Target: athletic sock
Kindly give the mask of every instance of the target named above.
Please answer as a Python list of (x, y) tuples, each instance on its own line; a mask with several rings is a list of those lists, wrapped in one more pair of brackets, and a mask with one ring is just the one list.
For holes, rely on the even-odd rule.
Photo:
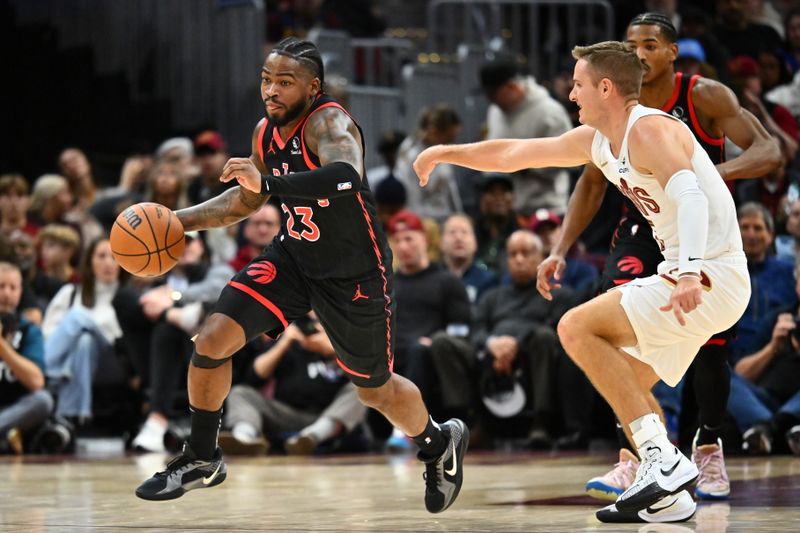
[(443, 434), (439, 425), (435, 423), (429, 415), (427, 424), (423, 432), (419, 435), (411, 437), (420, 449), (420, 456), (423, 460), (434, 459), (442, 455), (445, 451), (447, 446), (447, 442)]
[(696, 443), (699, 446), (713, 444), (718, 444), (718, 440), (720, 436), (721, 425), (713, 427), (710, 427), (705, 424), (700, 424), (699, 432)]
[(706, 345), (701, 348), (694, 362), (694, 369), (693, 386), (699, 413), (700, 425), (700, 434), (698, 438), (698, 445), (709, 444), (716, 444), (727, 409), (727, 405), (730, 389), (730, 368), (727, 361), (729, 350), (727, 344), (721, 345)]
[(190, 406), (191, 418), (191, 434), (189, 440), (190, 446), (199, 459), (208, 461), (212, 459), (217, 447), (217, 438), (221, 424), (222, 414), (222, 409), (212, 412), (199, 409)]

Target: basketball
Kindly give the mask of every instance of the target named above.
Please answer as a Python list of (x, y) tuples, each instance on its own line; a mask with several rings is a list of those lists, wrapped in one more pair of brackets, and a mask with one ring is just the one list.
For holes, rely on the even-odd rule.
[(174, 267), (183, 252), (185, 244), (183, 226), (176, 216), (170, 209), (155, 203), (139, 203), (125, 209), (117, 218), (110, 233), (110, 244), (113, 255), (120, 266), (131, 274), (143, 277), (151, 277), (161, 275)]

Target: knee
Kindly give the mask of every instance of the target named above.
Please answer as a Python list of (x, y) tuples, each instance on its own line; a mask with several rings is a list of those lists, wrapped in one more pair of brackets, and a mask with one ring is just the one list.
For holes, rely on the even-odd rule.
[(195, 349), (197, 353), (213, 358), (228, 358), (245, 345), (244, 332), (240, 325), (225, 315), (218, 313), (214, 313), (207, 318), (195, 339)]
[(574, 359), (575, 348), (580, 341), (581, 333), (581, 324), (582, 320), (580, 312), (577, 308), (573, 308), (563, 315), (559, 321), (557, 327), (557, 335), (558, 339), (565, 350)]
[(95, 344), (95, 340), (93, 335), (87, 331), (83, 331), (78, 337), (76, 341), (76, 351), (82, 352), (86, 351), (90, 351), (94, 348)]

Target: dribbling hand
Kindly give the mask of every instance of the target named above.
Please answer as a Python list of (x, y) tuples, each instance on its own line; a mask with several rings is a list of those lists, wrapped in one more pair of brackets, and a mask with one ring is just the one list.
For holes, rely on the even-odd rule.
[(667, 305), (660, 307), (660, 310), (665, 312), (672, 311), (681, 326), (687, 325), (682, 313), (689, 313), (698, 307), (702, 302), (702, 286), (699, 278), (695, 276), (684, 276), (679, 278), (677, 284), (671, 293), (669, 301)]
[(230, 158), (224, 166), (220, 181), (226, 183), (235, 178), (241, 187), (256, 193), (260, 193), (262, 177), (260, 172), (250, 158)]
[[(537, 271), (537, 289), (546, 300), (552, 300), (552, 295), (550, 291), (561, 287), (560, 280), (566, 266), (566, 262), (563, 256), (552, 254), (539, 264)], [(556, 283), (551, 283), (550, 279), (555, 279)]]

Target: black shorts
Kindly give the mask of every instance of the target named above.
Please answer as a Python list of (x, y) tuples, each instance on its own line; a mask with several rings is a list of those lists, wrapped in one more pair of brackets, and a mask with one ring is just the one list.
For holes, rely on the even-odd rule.
[(265, 332), (275, 338), (291, 323), (314, 310), (336, 351), (338, 363), (355, 385), (362, 387), (379, 387), (388, 380), (392, 372), (394, 352), (395, 318), (391, 269), (381, 270), (351, 279), (316, 279), (305, 276), (295, 261), (279, 243), (273, 243), (235, 276), (224, 289), (214, 311), (224, 314), (243, 326), (248, 341)]

